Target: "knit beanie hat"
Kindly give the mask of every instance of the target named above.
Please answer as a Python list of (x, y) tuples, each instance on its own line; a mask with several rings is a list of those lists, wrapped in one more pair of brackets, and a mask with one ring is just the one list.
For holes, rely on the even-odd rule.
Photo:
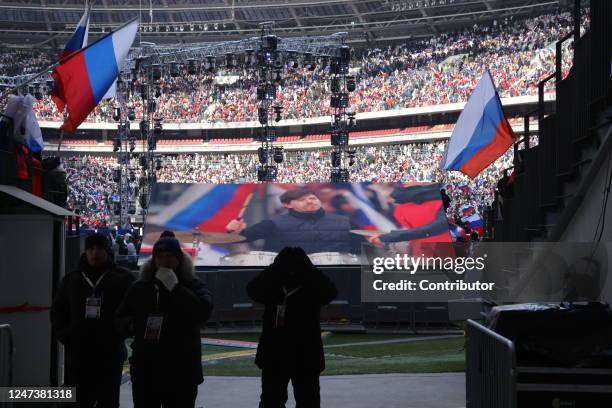
[(155, 256), (162, 252), (170, 252), (176, 255), (180, 260), (183, 255), (179, 241), (175, 238), (171, 237), (164, 237), (157, 240), (154, 245), (152, 254)]
[(86, 250), (91, 248), (94, 246), (99, 246), (107, 250), (109, 250), (110, 244), (109, 239), (104, 235), (99, 233), (95, 233), (87, 236), (85, 242), (85, 248)]

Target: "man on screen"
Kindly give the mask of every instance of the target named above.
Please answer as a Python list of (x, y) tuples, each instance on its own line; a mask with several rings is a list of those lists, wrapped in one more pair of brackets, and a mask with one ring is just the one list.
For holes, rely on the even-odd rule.
[(245, 236), (247, 241), (265, 240), (263, 251), (279, 252), (283, 247), (302, 247), (307, 253), (330, 252), (359, 253), (359, 238), (350, 233), (351, 223), (348, 217), (336, 214), (326, 214), (317, 195), (313, 192), (303, 189), (284, 192), (280, 197), (281, 204), (289, 211), (248, 227), (243, 219), (232, 220), (226, 227), (227, 231)]

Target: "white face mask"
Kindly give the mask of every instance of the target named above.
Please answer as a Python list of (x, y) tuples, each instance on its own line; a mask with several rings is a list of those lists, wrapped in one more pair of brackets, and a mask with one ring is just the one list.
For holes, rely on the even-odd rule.
[(157, 272), (163, 274), (174, 273), (172, 269), (160, 266), (160, 267), (157, 268)]

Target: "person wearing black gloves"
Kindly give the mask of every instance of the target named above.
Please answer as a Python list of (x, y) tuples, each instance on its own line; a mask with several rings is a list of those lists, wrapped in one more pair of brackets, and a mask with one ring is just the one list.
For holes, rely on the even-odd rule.
[(179, 241), (171, 237), (163, 237), (154, 244), (152, 259), (141, 268), (141, 278), (129, 290), (118, 312), (117, 325), (134, 338), (130, 360), (130, 369), (135, 407), (170, 407), (175, 408), (194, 407), (198, 387), (203, 381), (201, 354), (200, 328), (209, 318), (213, 307), (211, 294), (202, 281), (195, 276), (193, 264), (189, 256), (182, 252)]
[(103, 234), (91, 234), (85, 240), (85, 253), (81, 255), (77, 270), (68, 274), (62, 279), (58, 292), (53, 301), (51, 309), (52, 326), (57, 338), (65, 347), (65, 368), (64, 385), (76, 387), (77, 407), (119, 407), (119, 395), (123, 364), (127, 356), (124, 339), (115, 328), (114, 321), (116, 311), (135, 278), (128, 270), (115, 265), (110, 256), (110, 242)]
[(262, 371), (262, 390), (259, 407), (264, 408), (284, 407), (288, 398), (287, 391), (288, 382), (292, 382), (297, 408), (315, 408), (320, 407), (319, 377), (325, 366), (320, 325), (320, 308), (329, 303), (337, 296), (336, 286), (329, 278), (313, 265), (303, 249), (299, 248), (283, 248), (272, 263), (247, 285), (247, 293), (256, 302), (264, 305), (263, 326), (256, 356), (255, 363)]

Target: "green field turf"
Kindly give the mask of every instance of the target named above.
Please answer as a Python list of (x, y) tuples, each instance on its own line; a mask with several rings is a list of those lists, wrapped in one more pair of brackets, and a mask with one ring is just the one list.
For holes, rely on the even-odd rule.
[[(357, 345), (342, 347), (333, 347), (325, 350), (327, 368), (321, 375), (360, 374), (402, 373), (427, 373), (464, 371), (465, 365), (464, 339), (460, 337), (435, 340), (425, 340), (413, 342), (385, 344)], [(204, 362), (205, 375), (218, 376), (226, 375), (230, 376), (260, 376), (260, 371), (253, 363), (254, 356)], [(324, 345), (338, 345), (350, 343), (413, 338), (417, 336), (398, 335), (334, 334), (324, 340)], [(254, 334), (217, 335), (208, 337), (252, 341), (256, 341), (258, 336)], [(236, 348), (205, 345), (202, 352), (207, 355), (231, 351), (241, 350)]]

